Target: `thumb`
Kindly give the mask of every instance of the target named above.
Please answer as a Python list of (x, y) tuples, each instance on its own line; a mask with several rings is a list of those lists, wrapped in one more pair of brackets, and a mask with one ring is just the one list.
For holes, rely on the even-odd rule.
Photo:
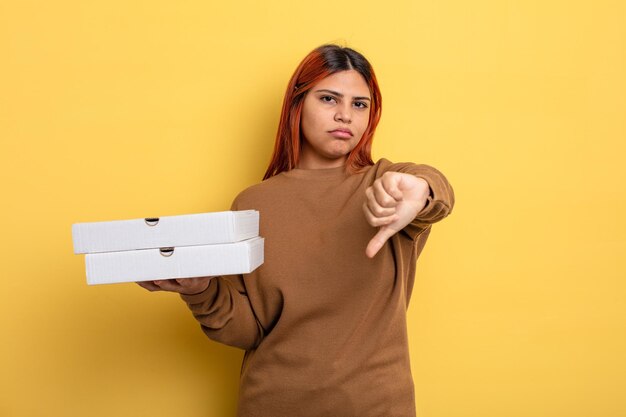
[(369, 258), (373, 258), (386, 242), (386, 241), (397, 232), (387, 226), (382, 226), (379, 230), (375, 236), (370, 240), (366, 249), (366, 254)]

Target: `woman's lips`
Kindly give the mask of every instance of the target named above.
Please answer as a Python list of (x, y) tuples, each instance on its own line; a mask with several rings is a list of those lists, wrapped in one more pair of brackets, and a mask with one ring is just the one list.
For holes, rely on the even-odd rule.
[(345, 139), (348, 139), (352, 137), (352, 133), (346, 130), (334, 130), (329, 133), (334, 137)]

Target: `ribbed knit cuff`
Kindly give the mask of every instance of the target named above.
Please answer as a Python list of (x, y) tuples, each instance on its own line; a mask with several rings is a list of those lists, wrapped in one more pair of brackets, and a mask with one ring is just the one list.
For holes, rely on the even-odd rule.
[(448, 182), (439, 171), (429, 166), (419, 165), (416, 170), (418, 172), (410, 172), (414, 175), (425, 180), (429, 184), (430, 190), (430, 194), (426, 205), (416, 216), (416, 220), (425, 223), (431, 224), (441, 220), (445, 217), (450, 214), (454, 201), (454, 197), (453, 192)]

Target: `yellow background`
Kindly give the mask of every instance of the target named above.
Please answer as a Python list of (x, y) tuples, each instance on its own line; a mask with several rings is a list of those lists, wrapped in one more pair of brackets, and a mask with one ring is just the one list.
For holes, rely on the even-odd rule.
[(419, 417), (626, 417), (626, 232), (626, 145), (626, 5), (620, 1), (319, 1), (315, 2), (91, 1), (1, 1), (0, 6), (0, 136), (2, 289), (0, 299), (0, 417), (147, 416), (234, 416), (241, 352), (206, 339), (182, 302), (174, 294), (149, 293), (133, 284), (87, 287), (83, 256), (72, 254), (71, 223), (184, 214), (227, 209), (237, 192), (261, 179), (270, 156), (284, 90), (291, 72), (308, 51), (323, 43), (337, 41), (362, 51), (374, 65), (384, 95), (383, 117), (375, 139), (374, 157), (433, 164), (447, 175), (456, 190), (457, 205), (451, 217), (436, 226), (419, 263), (414, 295), (409, 309), (411, 354)]

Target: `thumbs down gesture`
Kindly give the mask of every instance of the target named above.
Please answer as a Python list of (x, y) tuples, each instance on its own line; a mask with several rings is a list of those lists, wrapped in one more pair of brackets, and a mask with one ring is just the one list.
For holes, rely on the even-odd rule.
[(379, 228), (378, 232), (370, 241), (366, 249), (366, 255), (370, 258), (374, 257), (387, 240), (410, 223), (425, 206), (430, 192), (429, 186), (426, 180), (410, 174), (395, 172), (386, 172), (369, 187), (365, 191), (366, 198), (363, 207), (366, 219), (371, 226)]

